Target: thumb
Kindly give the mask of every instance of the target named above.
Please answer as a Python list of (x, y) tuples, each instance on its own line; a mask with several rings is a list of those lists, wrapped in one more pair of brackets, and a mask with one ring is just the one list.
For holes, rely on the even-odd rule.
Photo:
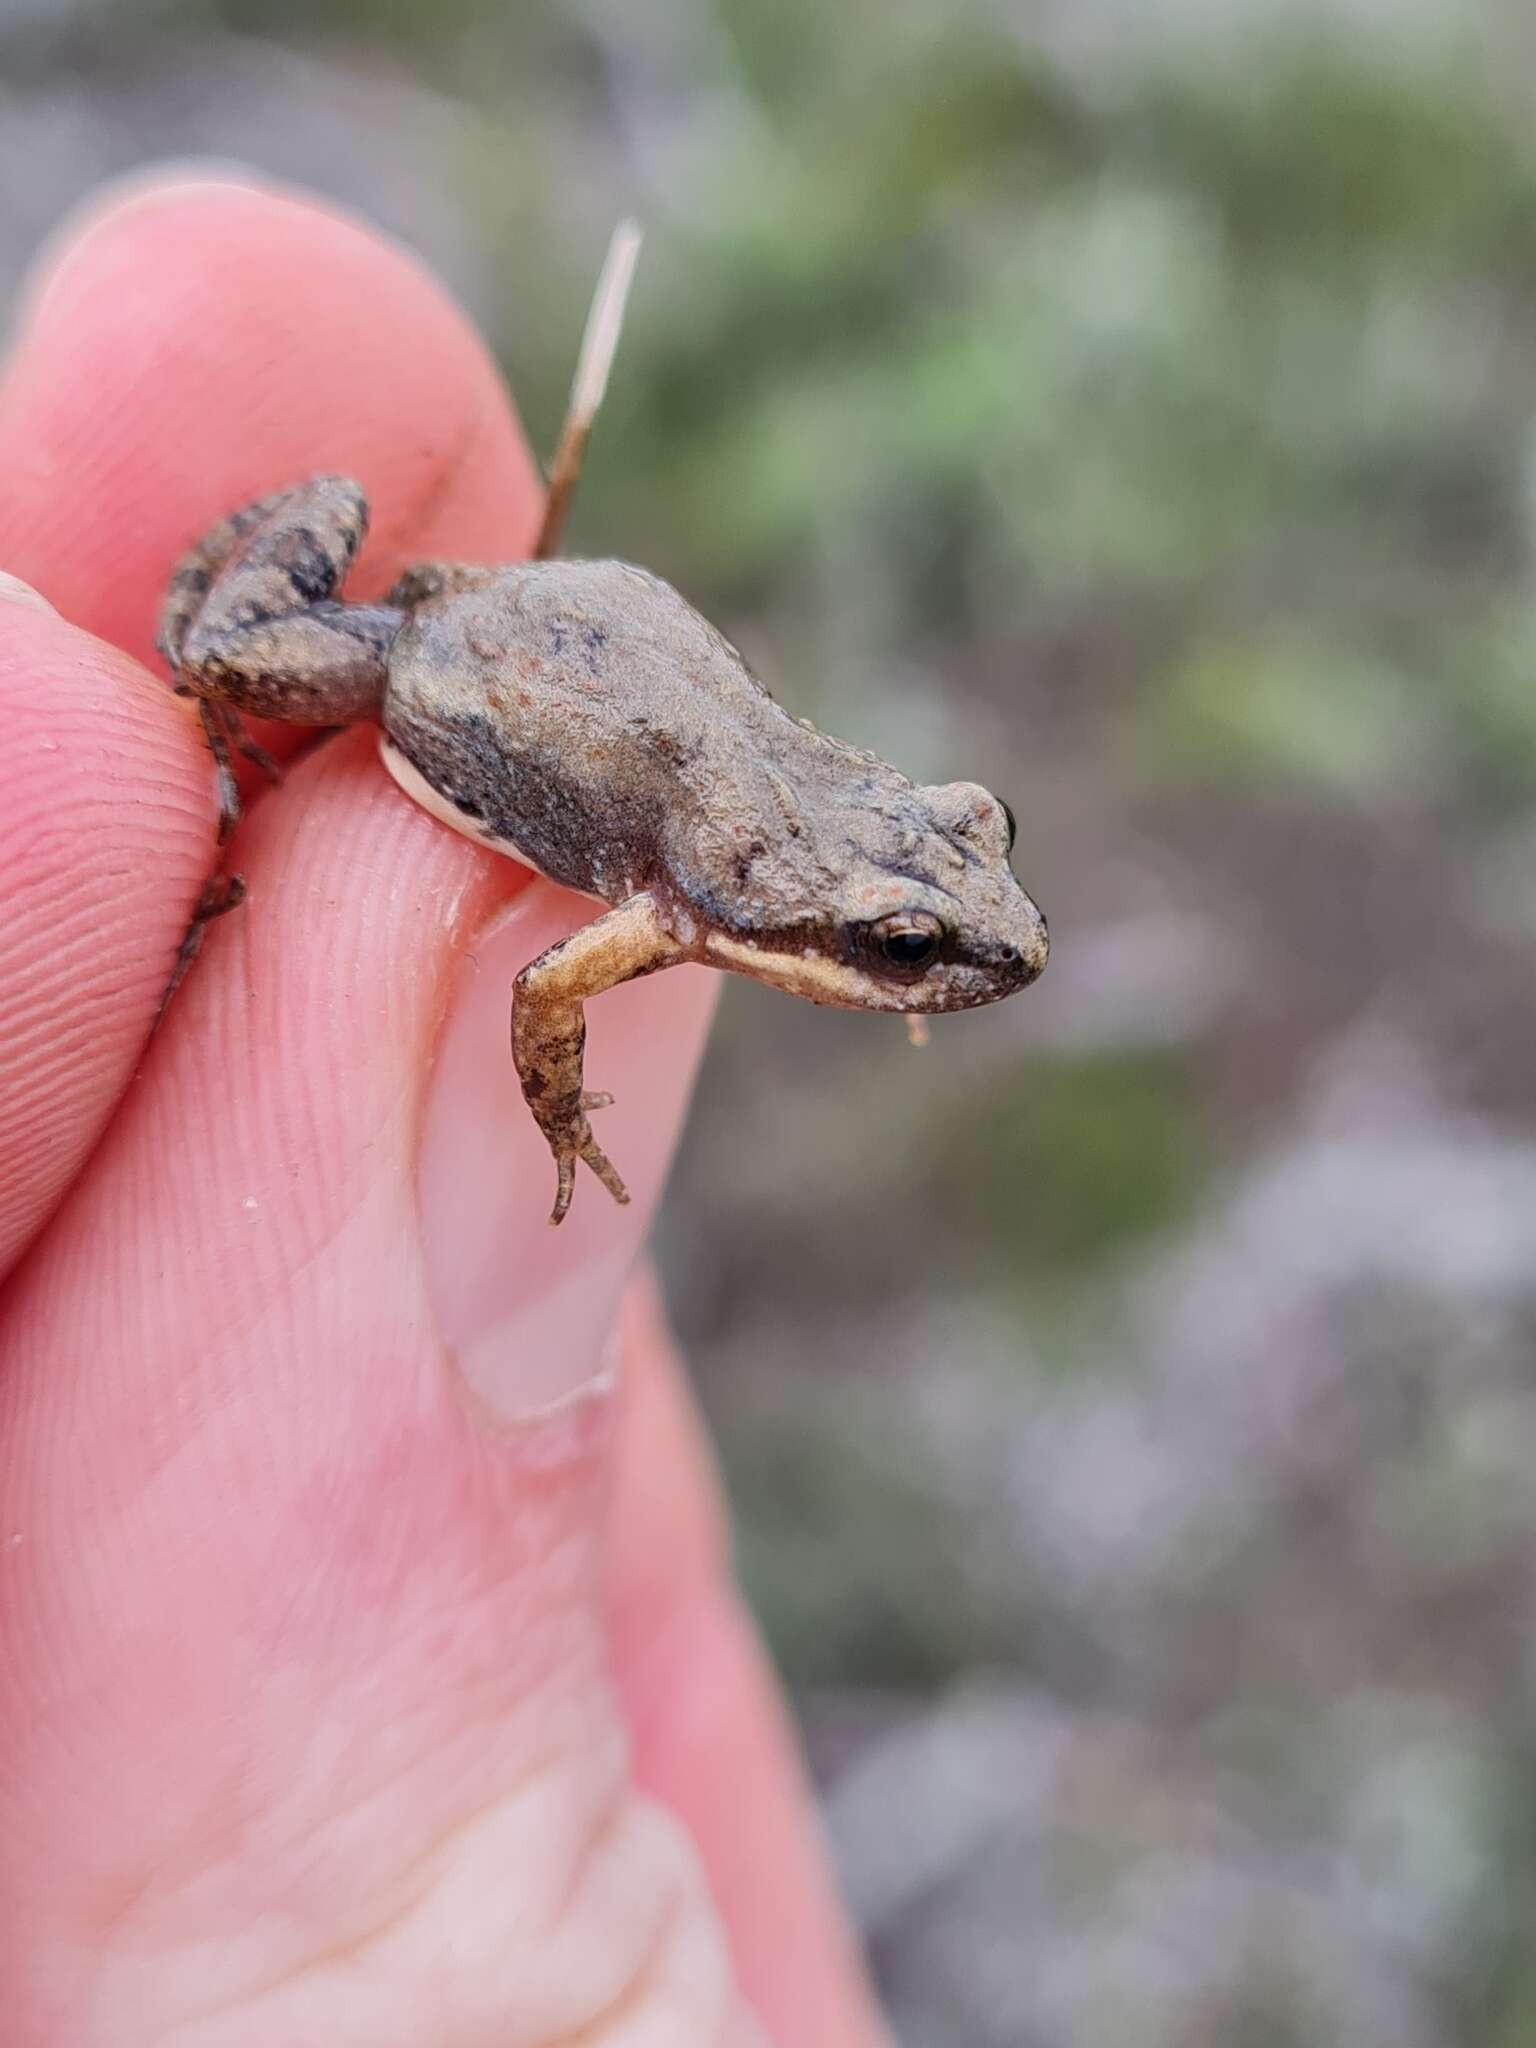
[[(611, 1403), (587, 1387), (600, 1370), (615, 1291), (643, 1228), (706, 1016), (709, 978), (676, 973), (621, 993), (622, 1016), (594, 1022), (592, 1056), (618, 1097), (612, 1140), (637, 1193), (622, 1211), (593, 1183), (565, 1232), (546, 1228), (551, 1165), (508, 1080), (502, 955), (541, 945), (573, 907), (528, 887), (488, 944), (480, 936), (515, 876), (418, 814), (379, 774), (365, 735), (348, 735), (310, 758), (253, 819), (239, 849), (251, 899), (211, 940), (100, 1149), (4, 1302), (0, 1453), (13, 1652), (0, 1662), (0, 1978), (18, 2045), (310, 2040), (382, 2048), (570, 2039), (750, 2040), (696, 1854), (678, 1824), (633, 1789), (610, 1676), (600, 1547)], [(454, 1355), (478, 1358), (482, 1398), (466, 1398)]]

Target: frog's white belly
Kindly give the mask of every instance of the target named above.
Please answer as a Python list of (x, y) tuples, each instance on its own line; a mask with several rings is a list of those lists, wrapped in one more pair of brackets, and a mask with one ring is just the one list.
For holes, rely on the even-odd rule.
[(405, 794), (436, 818), (472, 841), (515, 860), (541, 876), (545, 873), (515, 842), (488, 832), (483, 822), (462, 811), (432, 785), (384, 732), (379, 737), (380, 755), (389, 773)]

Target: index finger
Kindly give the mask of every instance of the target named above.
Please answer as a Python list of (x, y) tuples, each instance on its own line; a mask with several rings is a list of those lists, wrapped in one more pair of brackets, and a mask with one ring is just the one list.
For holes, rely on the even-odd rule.
[(323, 467), (355, 473), (372, 497), (376, 528), (354, 581), (362, 593), (385, 586), (408, 558), (437, 554), (494, 560), (525, 552), (542, 500), (540, 480), (495, 367), (469, 322), (410, 257), (338, 211), (283, 192), (227, 182), (160, 182), (108, 198), (65, 231), (36, 269), (0, 391), (0, 566), (41, 591), (71, 625), (11, 605), (0, 610), (0, 818), (7, 826), (0, 882), (0, 1138), (0, 1273), (37, 1232), (97, 1141), (147, 1037), (179, 940), (214, 856), (211, 764), (195, 721), (160, 680), (114, 649), (151, 661), (157, 603), (176, 555), (216, 519), (257, 494)]

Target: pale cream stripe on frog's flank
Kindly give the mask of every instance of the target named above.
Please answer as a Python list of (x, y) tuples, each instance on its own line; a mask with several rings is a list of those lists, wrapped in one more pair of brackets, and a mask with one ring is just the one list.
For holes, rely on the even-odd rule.
[[(474, 842), (512, 859), (548, 880), (542, 869), (513, 841), (487, 832), (481, 822), (462, 810), (429, 783), (417, 768), (384, 733), (379, 736), (380, 756), (390, 775), (403, 792), (431, 815)], [(603, 900), (587, 892), (591, 901)]]

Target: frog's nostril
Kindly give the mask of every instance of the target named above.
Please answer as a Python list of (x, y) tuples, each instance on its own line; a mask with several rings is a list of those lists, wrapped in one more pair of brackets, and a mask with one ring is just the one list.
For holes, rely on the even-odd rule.
[(1036, 979), (1044, 969), (1049, 951), (1049, 943), (1045, 919), (1032, 905), (1033, 914), (1030, 928), (1025, 935), (1025, 943), (1021, 946), (1007, 946), (1004, 957), (1008, 966), (1021, 968), (1021, 986)]

